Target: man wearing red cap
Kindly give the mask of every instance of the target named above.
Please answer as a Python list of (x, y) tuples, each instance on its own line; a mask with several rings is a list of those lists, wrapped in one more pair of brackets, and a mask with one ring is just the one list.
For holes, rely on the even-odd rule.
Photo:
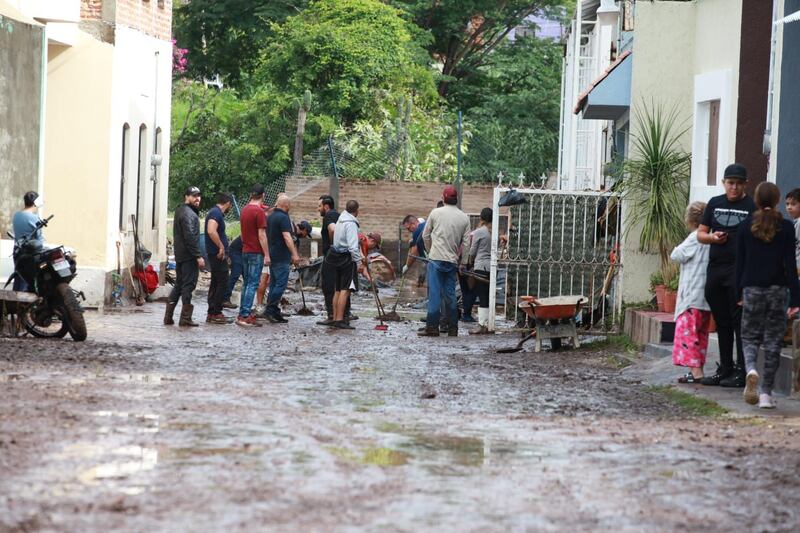
[(428, 310), (425, 329), (419, 332), (420, 336), (439, 336), (439, 323), (441, 315), (441, 302), (444, 301), (448, 324), (448, 336), (458, 336), (458, 319), (455, 287), (459, 262), (465, 263), (468, 256), (470, 225), (469, 217), (457, 207), (458, 195), (456, 188), (448, 184), (443, 191), (443, 206), (435, 209), (429, 215), (423, 234), (423, 240), (429, 260), (427, 270), (429, 291)]

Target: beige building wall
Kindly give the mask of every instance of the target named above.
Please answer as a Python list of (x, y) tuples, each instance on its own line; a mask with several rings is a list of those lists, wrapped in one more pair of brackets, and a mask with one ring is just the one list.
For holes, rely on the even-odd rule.
[[(632, 109), (630, 126), (631, 150), (633, 146), (633, 139), (641, 132), (635, 113), (643, 105), (663, 106), (667, 109), (676, 108), (682, 127), (687, 130), (682, 137), (682, 148), (690, 153), (692, 146), (692, 128), (694, 72), (696, 2), (637, 2), (636, 9), (631, 96)], [(627, 228), (628, 216), (623, 221), (626, 228), (624, 266), (623, 299), (628, 302), (637, 302), (649, 299), (649, 275), (660, 267), (658, 255), (639, 252), (640, 228)]]
[(113, 45), (100, 42), (80, 32), (76, 43), (73, 47), (50, 46), (48, 52), (48, 67), (45, 139), (45, 179), (44, 194), (47, 214), (55, 215), (46, 232), (46, 240), (76, 248), (81, 275), (72, 283), (79, 289), (92, 278), (91, 271), (103, 272), (111, 267), (107, 255), (107, 237), (104, 231), (108, 218), (109, 129), (111, 105), (111, 68), (113, 56)]

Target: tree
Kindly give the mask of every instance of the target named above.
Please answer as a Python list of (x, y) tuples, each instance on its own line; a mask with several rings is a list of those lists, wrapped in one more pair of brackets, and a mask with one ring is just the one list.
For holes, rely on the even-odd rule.
[(307, 5), (308, 0), (181, 0), (174, 11), (174, 34), (178, 43), (189, 50), (188, 76), (194, 78), (211, 78), (218, 74), (224, 79), (225, 84), (240, 89), (250, 88), (248, 82), (257, 62), (263, 42), (271, 36), (273, 23), (283, 23), (288, 17), (298, 13)]
[(391, 0), (392, 4), (406, 10), (417, 25), (430, 32), (432, 38), (427, 50), (442, 63), (442, 74), (438, 86), (439, 95), (446, 96), (453, 81), (461, 80), (470, 76), (488, 59), (492, 51), (505, 40), (509, 33), (529, 16), (536, 13), (551, 13), (567, 4), (567, 0)]
[(417, 41), (412, 38), (415, 31), (412, 24), (402, 18), (400, 11), (375, 0), (316, 0), (296, 16), (288, 18), (283, 25), (273, 25), (274, 36), (263, 52), (263, 63), (258, 71), (260, 84), (273, 83), (277, 90), (300, 95), (309, 90), (314, 94), (316, 108), (348, 125), (377, 111), (379, 102), (387, 98), (393, 100), (397, 94), (416, 94), (418, 102), (434, 103), (436, 96), (432, 73), (428, 64), (419, 64), (419, 58), (425, 54)]
[(302, 166), (305, 126), (308, 112), (312, 103), (312, 96), (311, 92), (307, 90), (304, 94), (302, 100), (298, 102), (298, 109), (297, 126), (293, 157), (293, 175), (298, 176), (302, 174)]
[(454, 86), (450, 98), (454, 106), (464, 110), (473, 131), (470, 152), (465, 158), (465, 180), (493, 181), (499, 172), (516, 177), (520, 172), (531, 178), (556, 168), (559, 125), (560, 99), (561, 50), (558, 42), (532, 37), (527, 37), (502, 44), (471, 77)]

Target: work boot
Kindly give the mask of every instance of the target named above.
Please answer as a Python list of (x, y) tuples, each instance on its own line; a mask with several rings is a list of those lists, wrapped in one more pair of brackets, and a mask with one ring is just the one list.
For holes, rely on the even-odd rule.
[(457, 337), (458, 335), (458, 328), (456, 327), (450, 327), (447, 332), (449, 337)]
[(179, 323), (179, 326), (188, 327), (196, 327), (200, 325), (192, 321), (192, 315), (194, 306), (190, 304), (185, 304), (182, 306)]
[(418, 336), (423, 337), (439, 337), (440, 333), (438, 328), (432, 328), (426, 327), (417, 332)]
[(723, 367), (718, 363), (716, 371), (713, 375), (703, 377), (700, 381), (701, 384), (707, 386), (719, 386), (722, 380), (728, 377), (733, 373), (733, 369)]
[(165, 315), (163, 321), (164, 325), (174, 325), (174, 311), (177, 305), (177, 301), (176, 303), (167, 302), (165, 309)]
[(719, 384), (721, 387), (732, 388), (744, 388), (746, 381), (746, 375), (745, 370), (738, 366), (735, 366), (733, 371), (728, 377), (721, 379)]
[(237, 305), (232, 303), (230, 300), (225, 300), (227, 301), (223, 302), (222, 307), (226, 309), (238, 309), (238, 307)]
[(232, 322), (232, 320), (227, 318), (222, 314), (208, 314), (206, 321), (207, 323), (216, 324), (228, 324)]

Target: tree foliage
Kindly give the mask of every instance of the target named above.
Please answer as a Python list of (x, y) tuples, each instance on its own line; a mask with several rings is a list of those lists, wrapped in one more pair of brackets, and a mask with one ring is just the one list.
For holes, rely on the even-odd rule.
[(295, 94), (310, 90), (319, 104), (321, 112), (339, 118), (348, 126), (374, 112), (383, 99), (401, 94), (414, 94), (431, 103), (434, 90), (432, 73), (427, 63), (421, 64), (417, 62), (422, 55), (417, 42), (412, 39), (413, 32), (410, 23), (401, 17), (401, 12), (376, 0), (317, 0), (298, 15), (290, 18), (281, 26), (273, 25), (274, 36), (263, 52), (263, 63), (259, 69), (259, 82), (274, 84), (277, 89)]
[(226, 84), (246, 91), (252, 73), (258, 63), (259, 53), (265, 40), (272, 36), (273, 24), (281, 24), (290, 16), (300, 13), (308, 5), (308, 0), (182, 0), (174, 10), (174, 33), (178, 44), (188, 50), (189, 56), (188, 75), (193, 78), (212, 78), (217, 74), (223, 77)]
[(486, 62), (495, 48), (503, 42), (510, 32), (532, 14), (553, 12), (555, 8), (561, 8), (566, 4), (565, 0), (392, 0), (392, 4), (404, 9), (412, 16), (415, 23), (430, 33), (432, 37), (428, 49), (432, 57), (436, 58), (442, 63), (442, 75), (438, 88), (440, 95), (446, 96), (453, 82), (469, 77)]

